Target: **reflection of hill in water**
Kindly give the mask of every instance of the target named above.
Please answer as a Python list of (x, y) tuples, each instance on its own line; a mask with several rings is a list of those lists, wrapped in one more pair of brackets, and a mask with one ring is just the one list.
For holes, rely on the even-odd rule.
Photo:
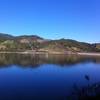
[(8, 67), (12, 65), (17, 65), (21, 67), (34, 67), (32, 68), (40, 66), (42, 64), (54, 64), (63, 66), (66, 65), (71, 65), (81, 63), (89, 62), (100, 63), (100, 57), (94, 57), (90, 58), (92, 57), (81, 56), (71, 55), (73, 56), (69, 55), (64, 56), (66, 55), (29, 55), (13, 54), (0, 54), (0, 67), (5, 67), (9, 66)]

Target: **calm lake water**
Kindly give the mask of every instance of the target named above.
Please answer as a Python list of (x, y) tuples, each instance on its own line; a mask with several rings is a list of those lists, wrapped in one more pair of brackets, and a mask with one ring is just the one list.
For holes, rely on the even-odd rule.
[[(100, 57), (95, 57), (81, 56), (55, 55), (30, 55), (12, 54), (0, 54), (0, 100), (67, 100), (67, 96), (73, 91), (73, 87), (75, 84), (79, 87), (85, 86), (89, 84), (93, 84), (99, 82), (100, 82)], [(87, 75), (90, 77), (90, 81), (88, 81), (85, 79), (85, 75)]]

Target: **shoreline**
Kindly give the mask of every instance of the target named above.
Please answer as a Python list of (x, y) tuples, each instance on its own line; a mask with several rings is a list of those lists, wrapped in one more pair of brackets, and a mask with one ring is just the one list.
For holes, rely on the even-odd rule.
[(84, 55), (89, 56), (100, 56), (100, 53), (76, 53), (79, 55), (83, 55), (86, 56)]
[(89, 52), (85, 53), (87, 52), (83, 52), (71, 53), (57, 52), (35, 52), (29, 51), (31, 52), (27, 51), (19, 52), (14, 52), (6, 51), (4, 52), (0, 52), (0, 54), (15, 54), (13, 53), (18, 54), (58, 54), (71, 55), (76, 55), (89, 56), (100, 56), (100, 53), (95, 53)]

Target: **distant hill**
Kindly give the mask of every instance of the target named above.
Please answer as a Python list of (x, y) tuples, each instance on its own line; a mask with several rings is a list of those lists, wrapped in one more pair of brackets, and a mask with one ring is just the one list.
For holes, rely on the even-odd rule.
[(53, 51), (62, 52), (70, 51), (73, 52), (100, 52), (100, 43), (96, 44), (95, 43), (93, 44), (83, 42), (75, 41), (77, 40), (66, 39), (52, 40), (48, 40), (38, 36), (34, 35), (26, 35), (18, 36), (14, 36), (7, 34), (0, 33), (0, 51), (20, 51), (33, 50), (31, 49), (38, 50), (44, 50), (44, 51), (46, 50), (52, 52), (52, 51), (55, 52)]
[(35, 35), (27, 35), (17, 36), (13, 36), (8, 34), (0, 33), (0, 39), (8, 39), (6, 40), (11, 39), (26, 39), (24, 38), (29, 39), (36, 39), (34, 40), (39, 39), (43, 40), (44, 39), (40, 37)]
[(43, 44), (43, 48), (55, 50), (55, 49), (60, 50), (65, 50), (75, 52), (99, 52), (100, 50), (100, 49), (97, 48), (93, 45), (95, 44), (91, 44), (83, 42), (79, 42), (74, 40), (68, 39), (61, 39), (59, 40), (54, 40), (46, 42)]
[(95, 48), (96, 48), (100, 50), (100, 43), (96, 43), (94, 44)]
[(0, 33), (0, 40), (2, 40), (13, 39), (15, 37), (13, 36), (8, 34)]
[(26, 43), (39, 42), (43, 42), (45, 40), (43, 38), (35, 35), (21, 35), (23, 36), (19, 36), (15, 37), (15, 40), (19, 41), (21, 43)]

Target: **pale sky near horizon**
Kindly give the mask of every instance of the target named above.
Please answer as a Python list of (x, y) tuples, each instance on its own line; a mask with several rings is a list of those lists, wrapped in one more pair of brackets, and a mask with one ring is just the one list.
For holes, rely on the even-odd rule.
[(100, 42), (100, 0), (0, 0), (0, 32), (2, 33), (6, 33), (14, 35), (38, 35), (44, 38), (51, 39), (57, 39), (64, 38), (69, 39), (67, 38), (74, 39), (79, 41), (92, 42)]

